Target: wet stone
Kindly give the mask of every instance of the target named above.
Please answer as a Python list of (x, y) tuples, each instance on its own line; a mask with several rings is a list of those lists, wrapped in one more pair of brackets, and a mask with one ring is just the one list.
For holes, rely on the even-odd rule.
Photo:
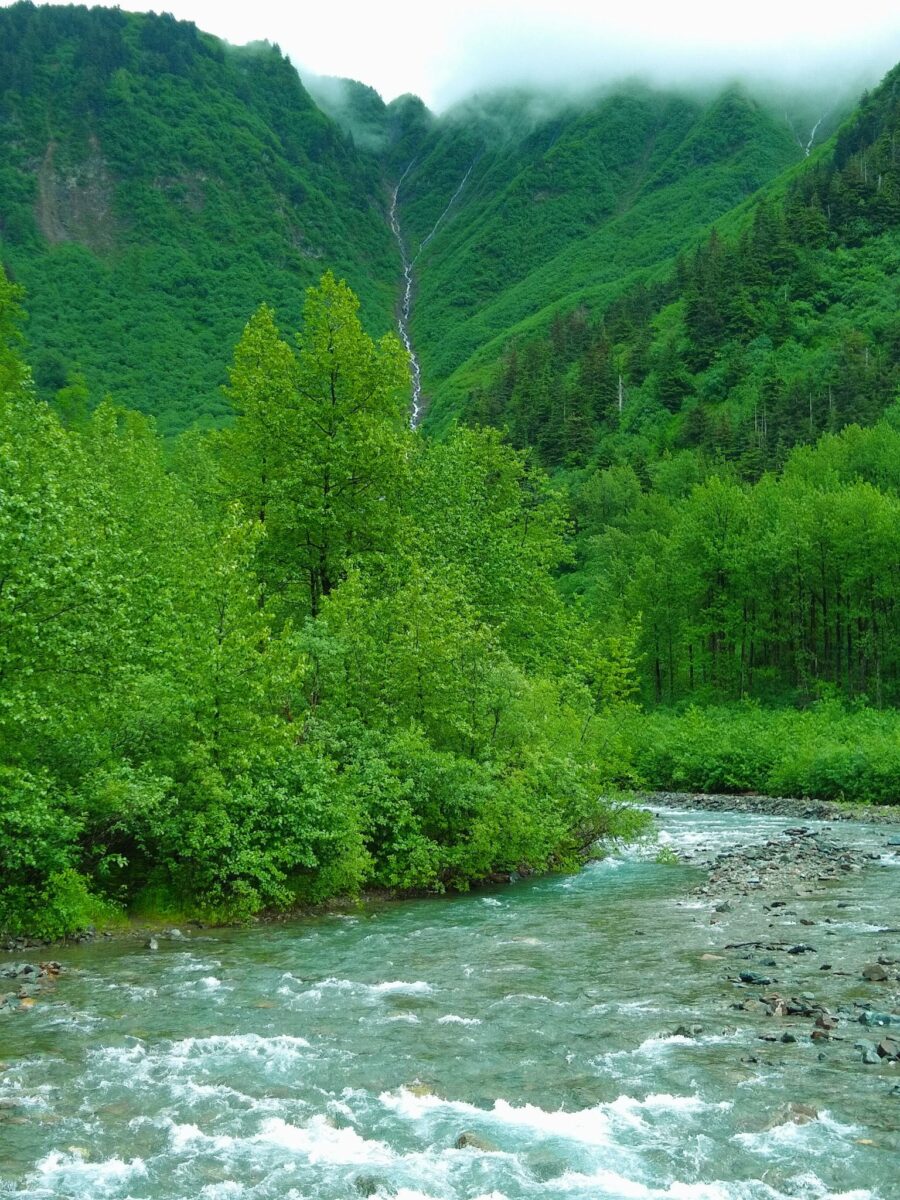
[(862, 978), (867, 981), (872, 982), (883, 982), (887, 981), (889, 977), (887, 972), (882, 965), (877, 963), (864, 966), (862, 973)]

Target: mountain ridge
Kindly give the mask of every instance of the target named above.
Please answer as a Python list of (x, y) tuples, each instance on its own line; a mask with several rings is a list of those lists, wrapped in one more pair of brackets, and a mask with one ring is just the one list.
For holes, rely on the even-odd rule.
[[(778, 100), (762, 101), (738, 86), (705, 95), (632, 84), (574, 100), (519, 89), (472, 97), (437, 117), (414, 95), (385, 102), (365, 83), (301, 78), (277, 47), (259, 43), (237, 49), (172, 18), (20, 3), (0, 11), (0, 61), (5, 85), (0, 97), (0, 256), (28, 293), (32, 363), (38, 388), (47, 399), (73, 383), (155, 415), (166, 432), (228, 419), (221, 388), (228, 349), (259, 302), (269, 301), (290, 320), (306, 287), (329, 265), (359, 292), (366, 325), (377, 334), (396, 324), (403, 265), (387, 219), (391, 190), (406, 171), (398, 205), (402, 236), (416, 261), (410, 328), (431, 406), (426, 422), (438, 432), (464, 412), (467, 394), (485, 386), (510, 341), (549, 327), (556, 315), (585, 308), (596, 316), (636, 282), (670, 275), (679, 254), (702, 242), (714, 221), (729, 223), (749, 199), (804, 163), (811, 139), (796, 133), (818, 102), (797, 102), (796, 120)], [(838, 109), (817, 128), (823, 137)]]

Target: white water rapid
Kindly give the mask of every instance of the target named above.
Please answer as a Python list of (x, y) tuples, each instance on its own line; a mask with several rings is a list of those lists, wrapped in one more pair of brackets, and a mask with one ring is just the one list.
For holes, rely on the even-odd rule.
[(410, 426), (415, 429), (419, 426), (423, 412), (421, 377), (421, 367), (412, 343), (409, 326), (411, 313), (414, 278), (413, 271), (416, 262), (424, 249), (433, 238), (464, 188), (476, 163), (477, 157), (472, 162), (444, 210), (440, 215), (431, 231), (420, 244), (414, 259), (409, 256), (401, 229), (398, 212), (398, 198), (403, 182), (415, 164), (415, 159), (407, 165), (393, 191), (389, 213), (389, 222), (400, 251), (403, 270), (403, 289), (398, 317), (398, 332), (409, 359), (411, 375), (412, 392), (410, 416)]

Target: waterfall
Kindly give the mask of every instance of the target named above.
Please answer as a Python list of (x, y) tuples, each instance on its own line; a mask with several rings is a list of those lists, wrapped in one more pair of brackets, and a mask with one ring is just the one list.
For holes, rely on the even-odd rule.
[(436, 221), (434, 226), (431, 231), (421, 243), (414, 262), (416, 261), (424, 249), (432, 240), (441, 224), (453, 206), (466, 184), (477, 161), (477, 156), (473, 160), (447, 205)]
[(805, 156), (809, 158), (817, 132), (824, 119), (824, 115), (818, 119), (818, 120), (812, 128), (809, 139), (805, 147)]
[(400, 226), (398, 214), (398, 199), (401, 186), (414, 164), (414, 159), (405, 169), (393, 191), (389, 214), (390, 225), (400, 251), (403, 270), (403, 289), (398, 317), (398, 332), (407, 354), (410, 365), (412, 389), (410, 424), (413, 429), (417, 428), (421, 419), (422, 411), (421, 368), (410, 337), (409, 324), (412, 302), (413, 276), (413, 260), (409, 257)]
[(412, 389), (410, 420), (411, 428), (417, 428), (421, 420), (423, 409), (421, 381), (421, 367), (412, 343), (409, 326), (411, 314), (414, 279), (413, 268), (421, 253), (433, 238), (464, 188), (477, 162), (476, 156), (430, 232), (420, 244), (414, 258), (410, 258), (402, 232), (398, 212), (398, 198), (403, 182), (415, 164), (415, 159), (407, 165), (393, 191), (389, 213), (389, 222), (399, 248), (403, 270), (403, 287), (398, 318), (398, 332), (409, 359)]

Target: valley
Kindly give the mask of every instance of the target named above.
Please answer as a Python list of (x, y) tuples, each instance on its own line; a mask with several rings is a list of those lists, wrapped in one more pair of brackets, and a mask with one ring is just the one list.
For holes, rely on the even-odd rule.
[(0, 943), (0, 1191), (22, 1197), (238, 1200), (528, 1200), (894, 1200), (898, 1159), (900, 616), (900, 65), (862, 81), (853, 62), (831, 79), (594, 75), (561, 87), (496, 81), (432, 112), (420, 99), (302, 70), (272, 41), (234, 45), (172, 15), (21, 2), (0, 5)]

